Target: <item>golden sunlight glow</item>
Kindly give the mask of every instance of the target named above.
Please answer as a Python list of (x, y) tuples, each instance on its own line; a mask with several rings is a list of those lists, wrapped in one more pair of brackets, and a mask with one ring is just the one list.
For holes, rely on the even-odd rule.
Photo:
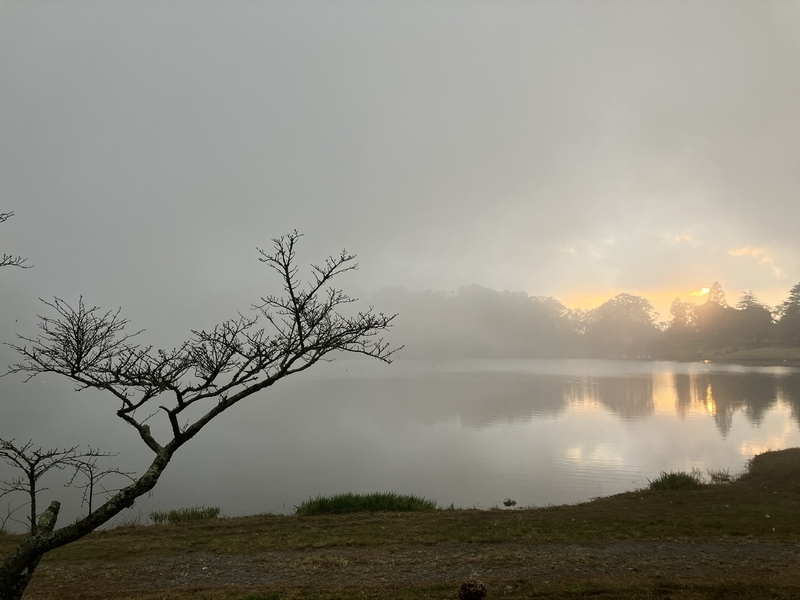
[(565, 295), (562, 300), (566, 306), (571, 308), (588, 310), (599, 306), (611, 298), (613, 298), (618, 292), (612, 290), (593, 293), (575, 293)]
[[(563, 290), (555, 293), (555, 297), (562, 302), (567, 308), (588, 310), (595, 308), (622, 292), (624, 292), (643, 297), (649, 300), (661, 319), (666, 321), (671, 318), (670, 308), (673, 301), (677, 298), (685, 302), (700, 304), (705, 301), (710, 292), (710, 288), (706, 287), (697, 288), (692, 291), (685, 291), (691, 288), (687, 286), (680, 288), (644, 289), (646, 290), (628, 289), (601, 288), (589, 291), (569, 290)], [(781, 287), (758, 289), (758, 298), (769, 305), (777, 305), (785, 299), (786, 289)], [(537, 291), (528, 291), (532, 295), (537, 295)]]
[(702, 296), (706, 295), (710, 293), (710, 288), (706, 287), (704, 287), (699, 290), (688, 292), (689, 297), (690, 296)]
[(557, 298), (563, 302), (569, 308), (586, 310), (595, 308), (614, 297), (619, 293), (624, 292), (643, 297), (649, 300), (662, 319), (669, 319), (671, 302), (677, 297), (685, 301), (690, 301), (699, 296), (705, 296), (710, 292), (710, 288), (703, 288), (693, 292), (687, 292), (685, 288), (635, 290), (633, 289), (610, 289), (594, 290), (588, 293), (578, 291), (556, 294)]

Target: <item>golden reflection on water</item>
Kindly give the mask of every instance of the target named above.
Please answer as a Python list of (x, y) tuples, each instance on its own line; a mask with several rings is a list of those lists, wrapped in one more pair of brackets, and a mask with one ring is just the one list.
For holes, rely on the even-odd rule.
[(682, 419), (688, 416), (718, 416), (718, 406), (712, 382), (707, 380), (706, 374), (679, 374), (668, 372), (654, 373), (651, 377), (614, 379), (610, 378), (585, 378), (571, 381), (564, 387), (564, 400), (566, 404), (584, 411), (611, 411), (624, 417), (669, 416), (677, 416)]
[[(703, 472), (708, 468), (729, 468), (733, 474), (740, 472), (746, 460), (757, 454), (797, 445), (800, 410), (800, 376), (796, 373), (785, 374), (721, 372), (699, 369), (695, 372), (660, 371), (642, 375), (611, 377), (574, 377), (565, 385), (563, 395), (568, 415), (566, 419), (585, 419), (586, 428), (578, 440), (572, 440), (563, 450), (562, 458), (577, 473), (614, 469), (621, 472), (632, 469), (648, 469), (648, 464), (666, 461), (673, 468), (688, 470), (696, 468)], [(636, 422), (634, 427), (617, 428), (614, 424), (616, 419)], [(711, 435), (710, 424), (719, 435)], [(604, 431), (602, 435), (595, 435), (592, 431)], [(684, 426), (678, 421), (692, 421)], [(572, 426), (573, 433), (581, 428)], [(729, 450), (724, 450), (727, 438)], [(734, 430), (734, 418), (738, 424)]]
[(707, 386), (706, 395), (706, 400), (705, 404), (708, 414), (715, 416), (717, 413), (716, 405), (714, 400), (712, 387), (710, 381)]
[(662, 415), (680, 414), (680, 407), (676, 390), (677, 389), (674, 374), (670, 373), (657, 373), (653, 375), (653, 401), (655, 414)]
[(779, 391), (777, 395), (778, 401), (778, 406), (773, 410), (778, 413), (782, 413), (785, 417), (783, 427), (777, 431), (767, 435), (766, 439), (744, 441), (739, 446), (740, 455), (749, 457), (769, 451), (783, 449), (797, 444), (794, 441), (796, 437), (796, 425), (792, 418), (793, 414), (789, 400)]
[(724, 434), (729, 430), (734, 413), (740, 412), (756, 426), (766, 413), (780, 406), (788, 409), (793, 420), (800, 422), (800, 382), (797, 378), (785, 380), (767, 375), (746, 374), (742, 376), (709, 372), (679, 373), (664, 371), (645, 376), (623, 377), (577, 377), (567, 381), (563, 388), (563, 401), (566, 406), (586, 412), (600, 411), (612, 413), (623, 419), (633, 419), (654, 416), (676, 416), (681, 419), (711, 416)]

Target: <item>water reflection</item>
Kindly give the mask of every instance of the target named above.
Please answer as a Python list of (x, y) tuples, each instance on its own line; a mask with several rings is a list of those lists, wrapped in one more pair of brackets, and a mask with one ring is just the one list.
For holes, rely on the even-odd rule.
[(790, 407), (793, 419), (800, 424), (800, 373), (793, 373), (781, 379), (778, 383), (778, 396), (781, 401)]
[[(692, 364), (597, 361), (504, 361), (458, 362), (430, 365), (399, 361), (388, 370), (360, 372), (351, 365), (346, 376), (316, 373), (317, 380), (297, 380), (270, 413), (282, 427), (269, 438), (275, 452), (301, 446), (302, 453), (280, 473), (271, 472), (270, 481), (289, 480), (298, 488), (291, 502), (310, 494), (392, 488), (427, 495), (458, 506), (490, 506), (508, 496), (527, 504), (573, 502), (646, 485), (646, 479), (663, 470), (700, 468), (727, 469), (738, 473), (754, 452), (800, 444), (800, 373), (791, 369), (768, 369)], [(236, 426), (245, 439), (257, 415), (255, 411), (249, 418), (241, 417)]]
[(789, 406), (794, 421), (800, 424), (800, 373), (774, 374), (757, 372), (741, 373), (718, 372), (680, 373), (660, 372), (648, 377), (621, 377), (615, 376), (585, 378), (578, 382), (568, 380), (564, 382), (564, 403), (595, 407), (601, 406), (622, 419), (638, 419), (650, 417), (657, 412), (664, 414), (673, 413), (683, 419), (691, 415), (707, 415), (712, 416), (721, 435), (725, 437), (730, 431), (735, 413), (739, 412), (754, 426), (761, 424), (766, 414), (780, 401)]
[(565, 391), (565, 395), (571, 403), (583, 403), (593, 405), (601, 405), (619, 417), (625, 419), (638, 418), (650, 415), (654, 413), (653, 382), (651, 378), (633, 377), (628, 378), (612, 377), (595, 378), (584, 381), (582, 385), (584, 396), (576, 395), (574, 387), (568, 387)]
[[(701, 468), (740, 470), (752, 453), (800, 444), (800, 370), (671, 363), (577, 360), (573, 361), (458, 361), (434, 364), (399, 360), (391, 366), (338, 361), (291, 379), (229, 411), (193, 441), (191, 451), (178, 454), (152, 497), (142, 499), (136, 510), (163, 510), (191, 504), (220, 505), (228, 515), (268, 511), (285, 512), (311, 495), (355, 491), (395, 490), (432, 497), (447, 505), (489, 507), (510, 496), (522, 505), (573, 502), (640, 487), (661, 470)], [(100, 398), (82, 395), (72, 398), (70, 408), (58, 400), (70, 391), (35, 382), (42, 394), (51, 393), (50, 410), (7, 427), (35, 440), (56, 439), (60, 445), (85, 440), (109, 450), (122, 452), (119, 459), (124, 470), (139, 470), (149, 461), (149, 452), (110, 415), (95, 408)], [(16, 396), (8, 378), (0, 381), (8, 398)], [(71, 436), (62, 442), (52, 433), (65, 432)], [(20, 411), (8, 410), (3, 418), (12, 420)], [(0, 478), (8, 474), (0, 463)], [(73, 518), (65, 506), (64, 519)], [(78, 411), (73, 402), (85, 402)]]
[[(800, 425), (800, 373), (794, 371), (777, 373), (757, 371), (676, 371), (661, 370), (645, 375), (576, 376), (576, 374), (504, 373), (455, 374), (402, 377), (395, 380), (388, 394), (384, 380), (364, 381), (366, 395), (384, 399), (397, 410), (397, 419), (410, 418), (431, 424), (457, 420), (462, 426), (479, 429), (505, 423), (524, 422), (539, 418), (555, 418), (570, 406), (582, 409), (607, 411), (623, 420), (645, 419), (657, 414), (677, 416), (681, 419), (700, 416), (712, 418), (721, 436), (728, 436), (737, 412), (754, 426), (760, 425), (767, 413), (780, 402), (789, 407), (794, 421)], [(380, 401), (373, 409), (386, 410)], [(340, 380), (342, 386), (351, 385)]]
[[(789, 407), (793, 420), (800, 425), (800, 370), (786, 367), (756, 367), (694, 363), (641, 362), (585, 360), (523, 360), (454, 361), (429, 364), (411, 361), (397, 363), (391, 367), (391, 389), (387, 390), (386, 377), (356, 375), (363, 386), (371, 387), (373, 397), (388, 399), (399, 403), (398, 410), (431, 423), (457, 419), (464, 427), (483, 428), (504, 423), (523, 422), (538, 418), (556, 418), (571, 406), (586, 410), (604, 410), (623, 420), (645, 419), (655, 415), (673, 415), (682, 419), (701, 416), (713, 418), (719, 433), (724, 437), (730, 432), (735, 414), (740, 412), (749, 423), (756, 426), (763, 422), (765, 415), (779, 404)], [(352, 385), (352, 377), (331, 380), (345, 386)]]
[[(395, 377), (388, 379), (337, 379), (326, 382), (327, 393), (333, 397), (348, 397), (369, 398), (370, 402), (359, 404), (360, 414), (383, 418), (388, 413), (395, 422), (407, 421), (431, 425), (456, 421), (463, 427), (479, 429), (501, 424), (524, 423), (537, 418), (554, 418), (565, 411), (569, 399), (564, 395), (564, 378), (547, 375), (532, 377), (516, 374), (483, 372), (475, 374), (432, 374)], [(342, 405), (333, 405), (332, 410), (342, 411)]]

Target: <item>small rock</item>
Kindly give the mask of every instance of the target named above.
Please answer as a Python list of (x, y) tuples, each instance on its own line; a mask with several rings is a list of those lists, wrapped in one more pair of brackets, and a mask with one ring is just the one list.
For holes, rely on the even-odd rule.
[(471, 577), (461, 583), (458, 592), (458, 600), (483, 600), (487, 594), (487, 588), (481, 581), (474, 577)]

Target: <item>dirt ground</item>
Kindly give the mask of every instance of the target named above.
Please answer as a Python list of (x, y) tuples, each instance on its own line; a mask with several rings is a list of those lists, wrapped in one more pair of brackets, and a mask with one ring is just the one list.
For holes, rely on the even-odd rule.
[(267, 553), (255, 555), (230, 555), (201, 552), (118, 562), (112, 565), (99, 561), (53, 563), (42, 565), (26, 597), (32, 600), (67, 598), (136, 597), (158, 592), (222, 589), (262, 589), (290, 591), (289, 596), (303, 597), (303, 589), (319, 597), (342, 588), (371, 590), (376, 594), (380, 589), (431, 584), (453, 584), (473, 574), (490, 584), (491, 597), (513, 597), (521, 582), (537, 581), (543, 585), (585, 581), (633, 579), (645, 582), (726, 580), (732, 582), (744, 578), (748, 581), (780, 579), (784, 584), (796, 584), (800, 595), (800, 544), (751, 542), (684, 542), (652, 540), (648, 541), (624, 541), (592, 545), (499, 543), (493, 544), (438, 544), (423, 546), (391, 546), (375, 548), (356, 548), (348, 547)]

